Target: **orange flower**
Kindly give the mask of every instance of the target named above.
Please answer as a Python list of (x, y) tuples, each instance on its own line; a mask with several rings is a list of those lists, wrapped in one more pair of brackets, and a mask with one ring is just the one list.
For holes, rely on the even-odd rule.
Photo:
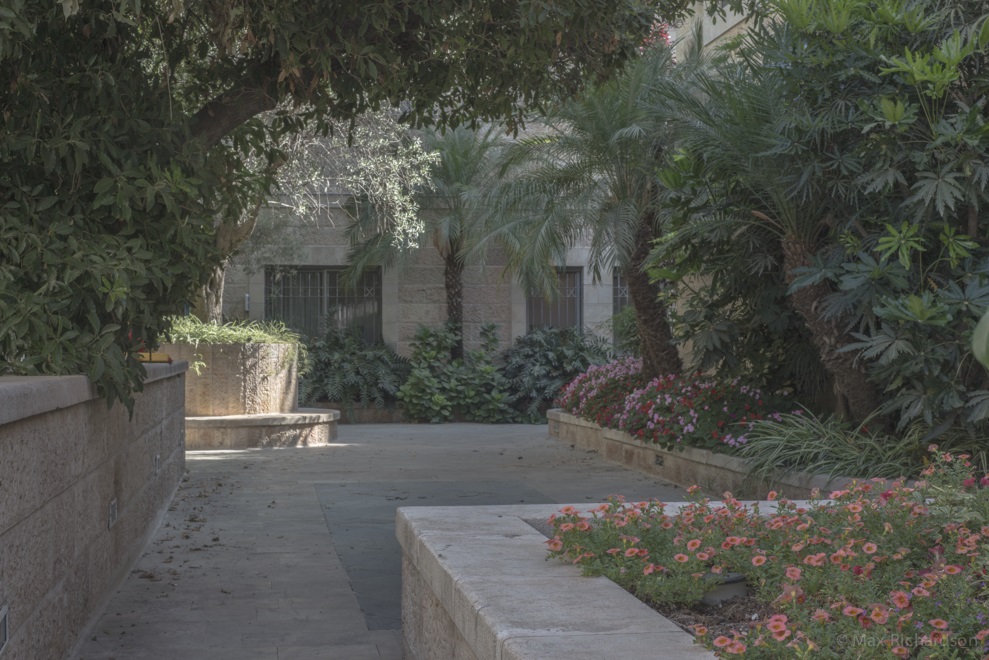
[(695, 550), (700, 547), (701, 543), (700, 539), (693, 539), (688, 541), (686, 546), (688, 550)]
[(751, 563), (755, 566), (760, 566), (766, 563), (767, 559), (764, 555), (757, 555), (752, 558)]
[(903, 591), (894, 591), (890, 593), (892, 603), (898, 608), (904, 609), (910, 606), (910, 595)]
[(705, 561), (709, 559), (710, 555), (708, 553), (704, 552), (700, 552), (696, 554), (696, 558), (701, 561)]
[(688, 561), (690, 556), (686, 556), (688, 555), (681, 553), (679, 553), (674, 556), (675, 561), (676, 561), (680, 563), (684, 563)]
[(786, 630), (787, 626), (785, 622), (779, 621), (771, 621), (767, 624), (766, 628), (770, 631), (774, 633)]
[(706, 635), (708, 631), (707, 627), (702, 625), (698, 624), (693, 626), (694, 633), (698, 636), (702, 636)]
[(769, 501), (773, 501), (777, 499), (778, 493), (775, 491), (770, 491), (767, 495), (767, 500)]
[(747, 646), (739, 640), (733, 640), (730, 644), (725, 650), (729, 653), (734, 654), (743, 654), (747, 650)]
[(724, 635), (722, 635), (715, 638), (712, 643), (715, 647), (719, 648), (723, 648), (731, 644), (732, 640)]

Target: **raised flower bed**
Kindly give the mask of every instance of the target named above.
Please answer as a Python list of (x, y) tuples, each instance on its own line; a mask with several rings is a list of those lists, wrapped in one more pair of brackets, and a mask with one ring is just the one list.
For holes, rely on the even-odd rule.
[(792, 498), (809, 498), (815, 490), (842, 488), (851, 483), (853, 479), (842, 477), (831, 478), (825, 475), (786, 474), (769, 484), (750, 476), (749, 465), (744, 459), (693, 447), (684, 447), (674, 450), (666, 450), (656, 444), (617, 430), (604, 428), (558, 409), (548, 411), (549, 435), (584, 449), (595, 451), (609, 459), (657, 476), (684, 487), (696, 484), (706, 491), (720, 492), (728, 490), (741, 497), (759, 496), (774, 487)]

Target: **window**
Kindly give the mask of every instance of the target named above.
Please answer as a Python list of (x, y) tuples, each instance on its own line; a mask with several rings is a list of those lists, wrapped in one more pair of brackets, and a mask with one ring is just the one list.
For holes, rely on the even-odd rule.
[(583, 300), (582, 281), (582, 270), (578, 268), (568, 268), (559, 271), (559, 295), (552, 303), (539, 295), (531, 295), (527, 297), (527, 330), (531, 331), (539, 328), (550, 327), (561, 328), (570, 327), (583, 328), (582, 305)]
[(613, 309), (612, 314), (616, 315), (631, 304), (627, 280), (623, 278), (618, 268), (613, 269)]
[(318, 336), (329, 327), (359, 329), (368, 342), (377, 343), (382, 340), (381, 269), (372, 269), (364, 272), (354, 289), (344, 289), (341, 280), (343, 268), (317, 267), (268, 267), (265, 273), (265, 318), (272, 320), (278, 320), (307, 337)]

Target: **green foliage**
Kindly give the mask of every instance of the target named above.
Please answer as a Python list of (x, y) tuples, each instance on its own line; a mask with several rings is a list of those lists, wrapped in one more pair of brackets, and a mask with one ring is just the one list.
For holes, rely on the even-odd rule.
[(630, 355), (637, 357), (641, 357), (641, 343), (634, 308), (631, 306), (627, 306), (612, 316), (609, 323), (614, 337), (614, 348), (618, 353)]
[(560, 394), (563, 387), (591, 365), (606, 362), (612, 355), (607, 341), (596, 335), (582, 332), (575, 328), (537, 329), (526, 335), (518, 337), (510, 348), (504, 352), (501, 372), (507, 380), (512, 402), (525, 421), (532, 423), (544, 423), (546, 411)]
[(164, 340), (171, 343), (201, 344), (265, 343), (276, 344), (302, 344), (298, 334), (279, 322), (239, 321), (222, 324), (203, 322), (192, 315), (172, 317), (170, 328)]
[(495, 326), (489, 324), (482, 328), (482, 344), (480, 348), (468, 352), (464, 359), (450, 359), (450, 351), (458, 339), (458, 332), (450, 327), (435, 329), (421, 326), (412, 345), (411, 374), (399, 390), (398, 397), (403, 403), (406, 416), (412, 420), (439, 423), (460, 419), (485, 423), (507, 423), (515, 421), (517, 417), (509, 393), (509, 383), (493, 363), (498, 343)]
[[(989, 135), (985, 112), (989, 64), (982, 3), (895, 2), (780, 0), (780, 20), (765, 22), (734, 43), (733, 57), (676, 98), (670, 113), (681, 116), (682, 155), (662, 177), (673, 190), (670, 201), (679, 235), (659, 250), (657, 261), (673, 259), (711, 281), (714, 289), (686, 312), (684, 334), (699, 336), (702, 351), (726, 364), (735, 350), (742, 370), (812, 351), (805, 340), (857, 356), (882, 394), (881, 409), (902, 431), (917, 420), (934, 431), (959, 426), (984, 433), (989, 424), (985, 373), (969, 351), (973, 328), (989, 303), (989, 243), (985, 239), (989, 216)], [(834, 375), (839, 362), (826, 355), (825, 363)], [(758, 336), (771, 352), (758, 352)], [(859, 369), (846, 360), (841, 369)], [(788, 300), (801, 315), (788, 311)]]
[[(272, 190), (283, 137), (312, 122), (325, 133), (369, 110), (406, 103), (411, 121), (450, 124), (503, 120), (514, 128), (531, 109), (577, 92), (587, 80), (618, 71), (649, 32), (657, 6), (635, 0), (565, 3), (432, 0), (409, 3), (315, 3), (278, 0), (249, 8), (221, 0), (197, 2), (97, 0), (42, 3), (14, 1), (0, 10), (0, 170), (0, 373), (85, 373), (108, 400), (132, 403), (131, 392), (140, 389), (145, 370), (134, 356), (141, 343), (155, 345), (168, 328), (167, 317), (183, 312), (213, 269), (228, 256), (215, 249), (215, 227), (228, 225)], [(692, 2), (671, 0), (659, 7), (669, 19), (686, 15)]]
[(364, 407), (378, 407), (393, 406), (397, 401), (399, 388), (410, 374), (409, 362), (382, 344), (370, 345), (359, 331), (331, 329), (308, 345), (309, 359), (309, 370), (299, 383), (300, 401), (307, 403), (319, 401), (339, 402), (344, 408), (344, 413), (350, 419), (354, 419), (354, 405), (359, 404)]

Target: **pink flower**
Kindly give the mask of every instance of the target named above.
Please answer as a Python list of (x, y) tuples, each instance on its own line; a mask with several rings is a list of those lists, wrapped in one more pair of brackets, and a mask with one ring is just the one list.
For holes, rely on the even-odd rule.
[(866, 542), (862, 547), (863, 552), (867, 554), (874, 554), (878, 549), (877, 545), (871, 542)]
[(693, 539), (688, 541), (686, 545), (687, 549), (691, 551), (695, 550), (700, 547), (701, 543), (700, 539)]
[(690, 560), (688, 555), (681, 553), (677, 553), (679, 554), (674, 555), (674, 560), (680, 563), (684, 563)]
[(940, 630), (945, 630), (949, 628), (948, 622), (942, 619), (937, 618), (935, 619), (931, 619), (928, 623), (933, 627)]
[(778, 494), (775, 490), (769, 492), (767, 495), (767, 500), (770, 501), (775, 501), (777, 498)]
[(864, 612), (864, 610), (860, 608), (848, 605), (843, 608), (842, 612), (845, 616), (856, 617)]
[(549, 550), (553, 552), (558, 552), (562, 549), (563, 545), (561, 540), (557, 537), (546, 541)]
[(760, 566), (766, 563), (767, 559), (764, 555), (757, 555), (752, 558), (751, 563), (755, 566)]
[(793, 566), (789, 566), (786, 570), (786, 577), (791, 580), (796, 581), (800, 580), (802, 572), (800, 568)]
[(897, 608), (904, 609), (910, 606), (910, 595), (904, 591), (898, 591), (890, 592), (891, 601)]

